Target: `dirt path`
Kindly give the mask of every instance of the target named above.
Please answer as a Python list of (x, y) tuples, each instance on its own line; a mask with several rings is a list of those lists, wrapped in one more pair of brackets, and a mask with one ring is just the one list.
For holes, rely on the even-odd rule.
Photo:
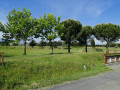
[(91, 77), (79, 80), (74, 82), (63, 84), (64, 85), (55, 86), (51, 88), (47, 89), (48, 90), (120, 90), (120, 63), (113, 63), (115, 64), (107, 65), (110, 67), (114, 69), (115, 70), (106, 73)]

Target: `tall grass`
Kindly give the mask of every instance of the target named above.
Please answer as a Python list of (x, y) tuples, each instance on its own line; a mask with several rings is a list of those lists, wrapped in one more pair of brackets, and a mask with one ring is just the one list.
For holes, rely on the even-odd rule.
[[(0, 66), (0, 89), (6, 90), (7, 89), (16, 89), (16, 90), (20, 89), (22, 90), (36, 88), (44, 87), (52, 85), (61, 83), (65, 81), (74, 80), (84, 77), (92, 75), (109, 70), (110, 69), (106, 67), (103, 62), (103, 55), (105, 51), (105, 48), (100, 48), (104, 50), (104, 52), (98, 52), (94, 49), (90, 48), (88, 48), (88, 53), (85, 53), (83, 48), (79, 47), (79, 48), (72, 47), (71, 52), (73, 53), (69, 54), (68, 54), (66, 49), (54, 49), (55, 54), (50, 54), (52, 50), (47, 47), (43, 49), (42, 49), (38, 47), (32, 48), (28, 47), (27, 50), (27, 54), (26, 56), (22, 55), (23, 53), (23, 47), (0, 47), (0, 51), (4, 51), (5, 53), (5, 64), (4, 66)], [(85, 65), (86, 69), (84, 67)]]

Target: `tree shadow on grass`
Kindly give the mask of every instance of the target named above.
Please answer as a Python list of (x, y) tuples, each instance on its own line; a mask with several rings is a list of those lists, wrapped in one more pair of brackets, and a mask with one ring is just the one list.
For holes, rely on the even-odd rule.
[(49, 55), (60, 54), (69, 54), (67, 53), (52, 53), (54, 54), (50, 53), (49, 54)]
[(0, 66), (7, 66), (8, 67), (12, 65), (14, 63), (12, 62), (3, 62), (5, 63), (0, 62)]
[(7, 56), (3, 56), (6, 57), (12, 57), (12, 55), (10, 56), (11, 55)]
[(55, 53), (51, 54), (53, 53), (50, 53), (46, 54), (40, 54), (43, 55), (56, 55), (67, 54), (73, 54), (71, 53)]
[(50, 53), (48, 55), (60, 54), (74, 54), (72, 52), (70, 53), (52, 53), (54, 54)]

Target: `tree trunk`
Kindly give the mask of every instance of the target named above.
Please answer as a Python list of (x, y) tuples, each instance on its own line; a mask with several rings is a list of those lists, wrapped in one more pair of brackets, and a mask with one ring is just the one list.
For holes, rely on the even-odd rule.
[(26, 55), (26, 39), (24, 42), (24, 55)]
[(53, 43), (50, 39), (50, 44), (52, 51), (52, 55), (54, 53), (53, 50)]
[(107, 54), (109, 54), (108, 43), (109, 45), (109, 38), (107, 36), (107, 43), (106, 50), (107, 48), (106, 53)]
[(106, 48), (108, 49), (108, 45), (109, 43), (107, 38), (107, 44)]
[(53, 45), (52, 48), (52, 55), (54, 53), (53, 50)]
[(85, 42), (85, 50), (87, 54), (87, 39)]
[(43, 50), (43, 39), (41, 43), (41, 47)]
[(70, 44), (72, 43), (68, 42), (68, 53), (70, 53)]
[(108, 49), (109, 45), (109, 36), (107, 34), (107, 41), (106, 39), (107, 44), (106, 45), (106, 49)]

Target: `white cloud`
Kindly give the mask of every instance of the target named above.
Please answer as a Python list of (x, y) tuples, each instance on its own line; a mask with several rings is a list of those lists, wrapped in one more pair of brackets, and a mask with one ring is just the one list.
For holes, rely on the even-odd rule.
[(46, 1), (46, 0), (44, 1), (47, 2), (47, 6), (48, 4), (51, 8), (52, 9), (52, 13), (53, 13), (57, 14), (63, 17), (64, 16), (65, 16), (77, 19), (82, 15), (82, 16), (84, 15), (92, 17), (98, 17), (106, 10), (110, 7), (111, 7), (112, 3), (112, 0), (59, 0), (61, 1), (54, 0), (50, 2), (51, 1)]

